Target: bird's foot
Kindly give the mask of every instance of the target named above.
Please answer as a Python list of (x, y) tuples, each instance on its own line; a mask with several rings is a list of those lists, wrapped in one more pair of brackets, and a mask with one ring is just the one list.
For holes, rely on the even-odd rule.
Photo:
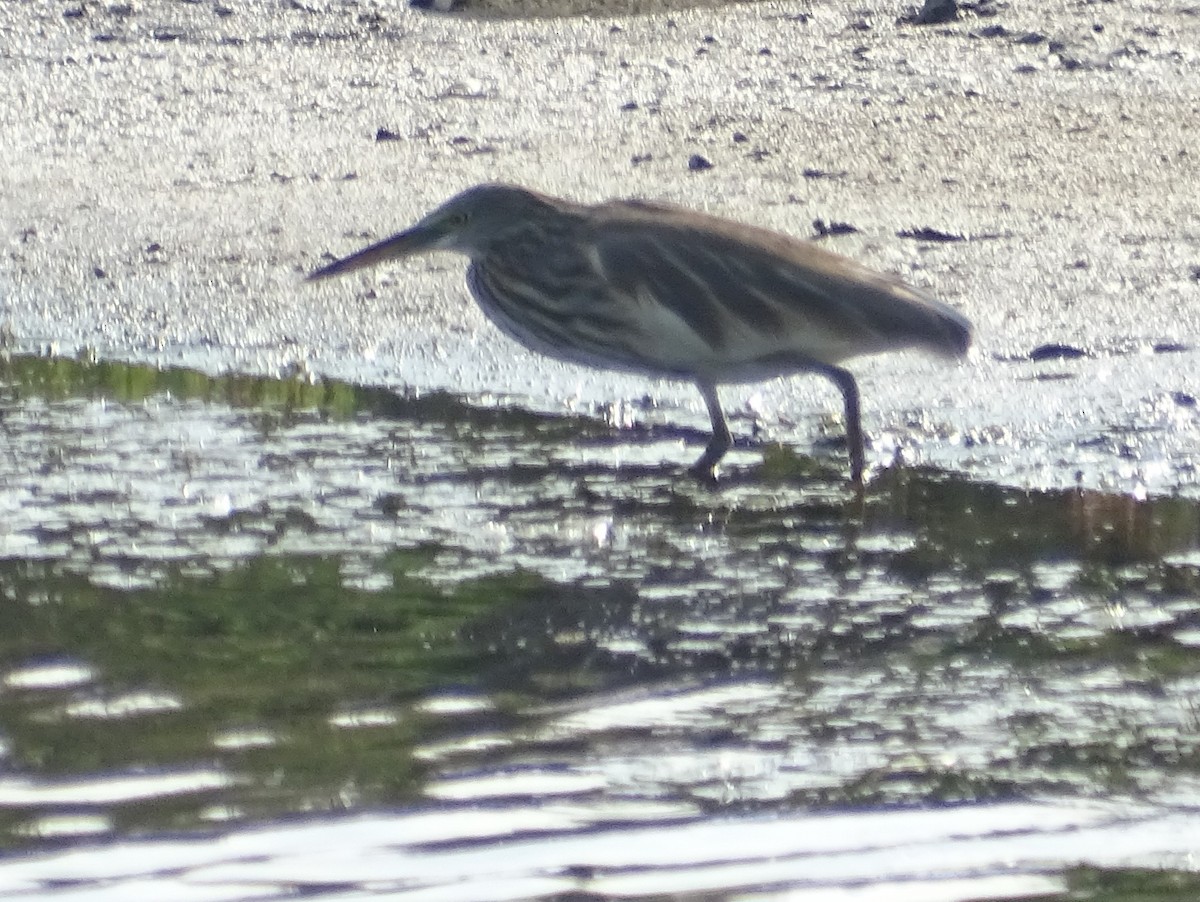
[(718, 482), (717, 473), (717, 467), (732, 443), (727, 440), (723, 441), (714, 439), (705, 449), (704, 453), (700, 457), (688, 470), (689, 475), (708, 488), (715, 488)]
[(688, 468), (687, 473), (701, 485), (706, 488), (715, 489), (719, 483), (715, 464), (709, 463), (702, 459)]

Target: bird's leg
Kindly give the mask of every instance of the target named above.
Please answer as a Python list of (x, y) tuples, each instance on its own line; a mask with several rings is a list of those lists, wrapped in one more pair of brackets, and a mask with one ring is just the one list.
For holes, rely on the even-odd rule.
[(846, 427), (846, 440), (850, 461), (851, 479), (855, 485), (861, 487), (864, 468), (864, 442), (861, 425), (859, 394), (855, 379), (850, 372), (835, 366), (822, 366), (819, 371), (833, 380), (840, 390), (844, 400)]
[(715, 385), (706, 381), (698, 381), (697, 385), (705, 402), (710, 417), (712, 428), (711, 438), (702, 455), (689, 470), (692, 475), (706, 482), (714, 482), (716, 466), (732, 445), (732, 438), (723, 413)]

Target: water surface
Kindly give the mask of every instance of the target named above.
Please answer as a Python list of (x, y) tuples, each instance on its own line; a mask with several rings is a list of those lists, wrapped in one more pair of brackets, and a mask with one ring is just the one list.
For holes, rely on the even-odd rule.
[(580, 892), (608, 895), (810, 893), (857, 885), (872, 898), (1000, 898), (1047, 893), (1103, 898), (1111, 885), (1148, 887), (1149, 898), (1187, 898), (1199, 824), (1199, 508), (1192, 500), (1014, 489), (904, 466), (880, 472), (861, 500), (844, 483), (844, 457), (768, 445), (743, 448), (719, 489), (705, 489), (679, 476), (703, 436), (667, 429), (620, 430), (584, 417), (555, 418), (338, 383), (229, 377), (64, 358), (13, 357), (0, 364), (0, 582), (5, 626), (0, 641), (0, 890), (8, 898), (56, 887), (63, 898), (148, 885), (179, 898), (276, 897), (300, 888), (334, 897), (438, 890), (438, 898), (512, 898)]

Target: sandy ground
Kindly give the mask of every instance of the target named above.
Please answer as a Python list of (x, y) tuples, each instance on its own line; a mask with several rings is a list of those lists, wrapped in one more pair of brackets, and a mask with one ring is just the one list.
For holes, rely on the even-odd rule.
[[(418, 390), (439, 387), (542, 410), (592, 409), (617, 422), (645, 418), (705, 425), (693, 388), (569, 368), (524, 354), (487, 324), (466, 295), (458, 259), (437, 258), (317, 286), (301, 280), (321, 260), (398, 229), (450, 194), (480, 180), (508, 180), (582, 200), (631, 195), (673, 201), (810, 237), (816, 220), (850, 223), (858, 233), (822, 239), (829, 247), (928, 288), (972, 317), (980, 331), (976, 356), (960, 368), (905, 355), (859, 363), (873, 463), (901, 456), (1004, 482), (1040, 486), (1079, 482), (1131, 492), (1193, 490), (1197, 482), (1197, 338), (1200, 323), (1200, 7), (1177, 2), (987, 4), (944, 26), (914, 26), (899, 19), (912, 9), (893, 4), (765, 2), (629, 13), (609, 4), (598, 15), (556, 16), (554, 7), (485, 7), (441, 16), (394, 3), (181, 3), (150, 0), (126, 4), (9, 2), (0, 7), (0, 235), (0, 327), (8, 348), (192, 365), (209, 371), (306, 372)], [(834, 391), (818, 379), (800, 378), (725, 391), (738, 433), (755, 420), (769, 436), (805, 446), (840, 410)], [(697, 153), (713, 167), (688, 168)]]

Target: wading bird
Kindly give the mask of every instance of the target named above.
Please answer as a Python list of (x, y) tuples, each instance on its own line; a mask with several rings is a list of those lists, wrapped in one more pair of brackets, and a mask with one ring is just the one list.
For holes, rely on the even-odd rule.
[(955, 310), (892, 277), (880, 274), (803, 240), (676, 207), (632, 200), (583, 205), (513, 186), (486, 183), (459, 193), (408, 229), (311, 273), (313, 281), (431, 250), (455, 251), (468, 256), (467, 284), (484, 313), (505, 333), (531, 350), (572, 363), (695, 382), (704, 400), (713, 426), (711, 439), (690, 472), (709, 481), (733, 441), (716, 392), (718, 384), (754, 382), (802, 372), (816, 372), (831, 378), (843, 395), (851, 478), (861, 487), (864, 460), (859, 395), (854, 376), (838, 364), (856, 356), (915, 347), (946, 356), (964, 356), (971, 342), (971, 324)]

